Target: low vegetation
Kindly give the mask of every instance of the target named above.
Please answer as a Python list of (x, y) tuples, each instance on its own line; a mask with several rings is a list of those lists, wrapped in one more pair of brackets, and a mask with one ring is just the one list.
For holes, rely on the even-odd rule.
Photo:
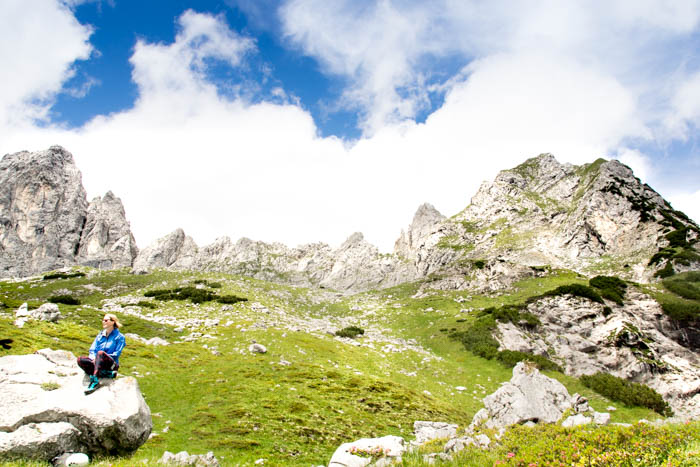
[(157, 289), (148, 291), (144, 293), (144, 297), (151, 297), (157, 300), (163, 301), (172, 300), (188, 300), (196, 304), (212, 301), (216, 301), (223, 304), (232, 304), (243, 301), (247, 301), (246, 298), (230, 295), (220, 296), (209, 290), (192, 287), (180, 287), (172, 289)]
[(76, 305), (80, 305), (82, 301), (70, 295), (55, 295), (57, 296), (52, 296), (47, 299), (49, 302), (57, 304)]
[[(222, 465), (253, 465), (262, 458), (266, 465), (317, 465), (326, 463), (339, 444), (364, 437), (399, 435), (410, 441), (414, 420), (441, 420), (467, 426), (487, 395), (511, 378), (510, 367), (520, 360), (531, 360), (574, 392), (584, 395), (598, 412), (610, 405), (617, 407), (612, 422), (632, 423), (641, 418), (653, 420), (658, 416), (651, 408), (626, 406), (583, 385), (578, 379), (560, 373), (557, 366), (543, 357), (498, 349), (492, 334), (497, 322), (510, 322), (534, 332), (540, 321), (526, 309), (528, 303), (548, 290), (587, 296), (602, 289), (587, 285), (574, 272), (546, 270), (542, 278), (530, 278), (516, 286), (510, 294), (484, 295), (447, 291), (416, 298), (421, 284), (403, 284), (391, 289), (344, 297), (331, 292), (283, 286), (236, 275), (161, 271), (146, 275), (134, 275), (126, 271), (89, 271), (89, 275), (59, 280), (0, 281), (0, 300), (8, 306), (0, 309), (0, 337), (14, 340), (11, 351), (0, 349), (0, 355), (32, 353), (46, 347), (83, 354), (90, 345), (105, 311), (120, 303), (126, 310), (116, 312), (124, 326), (124, 332), (165, 339), (172, 345), (153, 347), (130, 339), (121, 360), (120, 376), (135, 376), (153, 414), (154, 436), (131, 456), (96, 458), (90, 465), (122, 467), (137, 465), (156, 465), (165, 450), (202, 454), (212, 450)], [(618, 427), (565, 429), (553, 426), (511, 430), (487, 452), (469, 448), (444, 465), (493, 465), (498, 462), (520, 465), (553, 463), (554, 455), (581, 453), (601, 464), (605, 448), (613, 460), (622, 455), (645, 457), (648, 448), (660, 459), (683, 460), (698, 448), (686, 439), (699, 428), (695, 425), (643, 429)], [(56, 323), (29, 321), (21, 330), (12, 325), (14, 309), (26, 301), (31, 309), (64, 292), (80, 299), (80, 305), (60, 306), (64, 319)], [(219, 326), (178, 329), (183, 321), (223, 317)], [(325, 331), (352, 329), (363, 339), (345, 343)], [(405, 456), (403, 465), (426, 466), (422, 452)], [(267, 346), (267, 354), (253, 354), (247, 350), (252, 339)], [(190, 331), (210, 334), (211, 339), (188, 342), (183, 339)], [(143, 308), (140, 317), (127, 310), (127, 303)], [(331, 326), (314, 331), (306, 329), (327, 321)], [(388, 335), (392, 340), (373, 341), (377, 334)], [(263, 312), (251, 302), (261, 303), (269, 312)], [(22, 462), (9, 466), (47, 465)], [(170, 319), (155, 321), (147, 316)]]
[(490, 360), (494, 359), (508, 368), (512, 368), (520, 361), (530, 361), (543, 370), (562, 371), (559, 366), (545, 357), (540, 355), (510, 350), (498, 350), (500, 343), (492, 336), (497, 326), (496, 322), (510, 322), (533, 327), (539, 325), (539, 319), (530, 313), (522, 311), (522, 306), (506, 305), (502, 307), (491, 307), (484, 310), (477, 319), (464, 330), (451, 332), (450, 337), (459, 340), (464, 345), (465, 349), (480, 357)]
[(362, 328), (355, 326), (350, 326), (344, 328), (340, 330), (335, 333), (338, 337), (354, 338), (364, 334), (366, 332)]
[(593, 375), (585, 375), (580, 378), (581, 382), (587, 387), (612, 400), (618, 401), (629, 406), (641, 406), (649, 408), (664, 416), (671, 416), (672, 412), (669, 406), (657, 392), (645, 385), (628, 381), (607, 373), (597, 373)]
[(687, 273), (678, 274), (663, 280), (662, 283), (668, 293), (655, 295), (656, 299), (660, 302), (663, 310), (669, 317), (681, 323), (690, 324), (695, 324), (700, 323), (700, 271), (685, 272)]
[(626, 292), (627, 284), (622, 280), (616, 277), (604, 276), (597, 276), (589, 280), (589, 285), (599, 290), (600, 295), (604, 298), (612, 301), (619, 305), (623, 305), (623, 300)]
[(86, 274), (82, 272), (66, 273), (59, 272), (57, 273), (53, 273), (47, 274), (43, 276), (43, 280), (62, 279), (75, 278), (80, 277), (84, 277)]
[[(641, 423), (630, 426), (611, 426), (601, 427), (585, 426), (567, 429), (557, 425), (547, 425), (531, 428), (520, 426), (509, 430), (502, 439), (485, 451), (475, 447), (469, 447), (456, 455), (453, 461), (439, 464), (446, 466), (475, 467), (494, 466), (590, 466), (679, 467), (696, 467), (700, 456), (700, 421), (693, 423), (659, 426)], [(429, 450), (424, 449), (420, 452), (406, 457), (402, 466), (423, 466), (422, 456)]]

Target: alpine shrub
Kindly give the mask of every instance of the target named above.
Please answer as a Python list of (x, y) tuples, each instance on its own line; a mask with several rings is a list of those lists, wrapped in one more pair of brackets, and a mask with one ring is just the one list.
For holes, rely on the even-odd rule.
[(579, 284), (570, 284), (557, 287), (557, 288), (547, 292), (540, 296), (532, 297), (528, 300), (537, 300), (543, 296), (554, 296), (570, 294), (571, 295), (589, 299), (595, 302), (603, 304), (603, 300), (600, 294), (593, 288)]
[(75, 305), (79, 305), (81, 304), (80, 300), (73, 297), (69, 295), (58, 295), (56, 296), (52, 296), (48, 298), (49, 302), (57, 304)]
[(360, 335), (363, 335), (365, 331), (363, 329), (356, 326), (350, 326), (342, 329), (336, 332), (335, 335), (341, 337), (354, 338)]
[(610, 300), (619, 305), (623, 305), (623, 299), (626, 291), (627, 285), (624, 281), (616, 277), (606, 276), (597, 276), (589, 280), (589, 285), (599, 290), (602, 297)]
[(43, 276), (42, 280), (61, 279), (81, 277), (84, 277), (86, 274), (82, 272), (68, 273), (62, 273), (58, 272), (60, 273), (55, 273), (47, 274)]
[(580, 377), (580, 381), (587, 387), (608, 398), (622, 403), (629, 406), (637, 406), (646, 407), (664, 416), (673, 416), (672, 410), (659, 393), (645, 385), (631, 382), (607, 373), (599, 373), (592, 375), (585, 375)]
[(691, 302), (662, 302), (662, 308), (665, 314), (674, 320), (686, 323), (700, 320), (700, 304)]
[(665, 266), (654, 274), (654, 277), (665, 278), (672, 277), (675, 273), (671, 260), (668, 260)]
[(700, 289), (694, 287), (691, 281), (689, 281), (678, 279), (667, 279), (663, 281), (664, 287), (670, 291), (684, 298), (694, 300), (700, 300)]
[(240, 302), (249, 300), (246, 298), (240, 297), (233, 295), (225, 295), (217, 298), (216, 301), (223, 304), (234, 304)]

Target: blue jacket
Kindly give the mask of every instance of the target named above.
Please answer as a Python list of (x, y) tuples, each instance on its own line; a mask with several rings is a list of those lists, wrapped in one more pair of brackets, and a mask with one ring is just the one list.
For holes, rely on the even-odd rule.
[(89, 353), (90, 358), (95, 359), (97, 352), (101, 350), (108, 354), (118, 365), (119, 363), (119, 357), (125, 345), (125, 339), (118, 329), (114, 328), (109, 336), (105, 336), (105, 330), (99, 332), (90, 348)]

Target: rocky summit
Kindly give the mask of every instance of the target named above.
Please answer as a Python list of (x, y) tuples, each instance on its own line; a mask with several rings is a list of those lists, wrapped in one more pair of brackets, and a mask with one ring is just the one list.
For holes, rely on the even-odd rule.
[(138, 251), (129, 227), (121, 201), (110, 192), (88, 203), (80, 172), (76, 166), (72, 154), (59, 146), (53, 146), (47, 150), (33, 153), (26, 151), (5, 155), (0, 163), (0, 276), (24, 276), (73, 265), (84, 264), (97, 267), (114, 267), (131, 266)]

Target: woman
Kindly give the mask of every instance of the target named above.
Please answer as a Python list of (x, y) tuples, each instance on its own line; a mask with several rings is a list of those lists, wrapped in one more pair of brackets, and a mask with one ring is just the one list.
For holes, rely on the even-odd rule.
[(82, 356), (78, 358), (77, 363), (90, 377), (90, 382), (85, 392), (87, 394), (94, 392), (99, 386), (99, 381), (98, 377), (116, 377), (117, 370), (119, 367), (119, 357), (125, 345), (125, 339), (119, 330), (121, 324), (114, 314), (106, 314), (102, 320), (102, 325), (103, 329), (96, 337), (89, 350), (89, 357)]

